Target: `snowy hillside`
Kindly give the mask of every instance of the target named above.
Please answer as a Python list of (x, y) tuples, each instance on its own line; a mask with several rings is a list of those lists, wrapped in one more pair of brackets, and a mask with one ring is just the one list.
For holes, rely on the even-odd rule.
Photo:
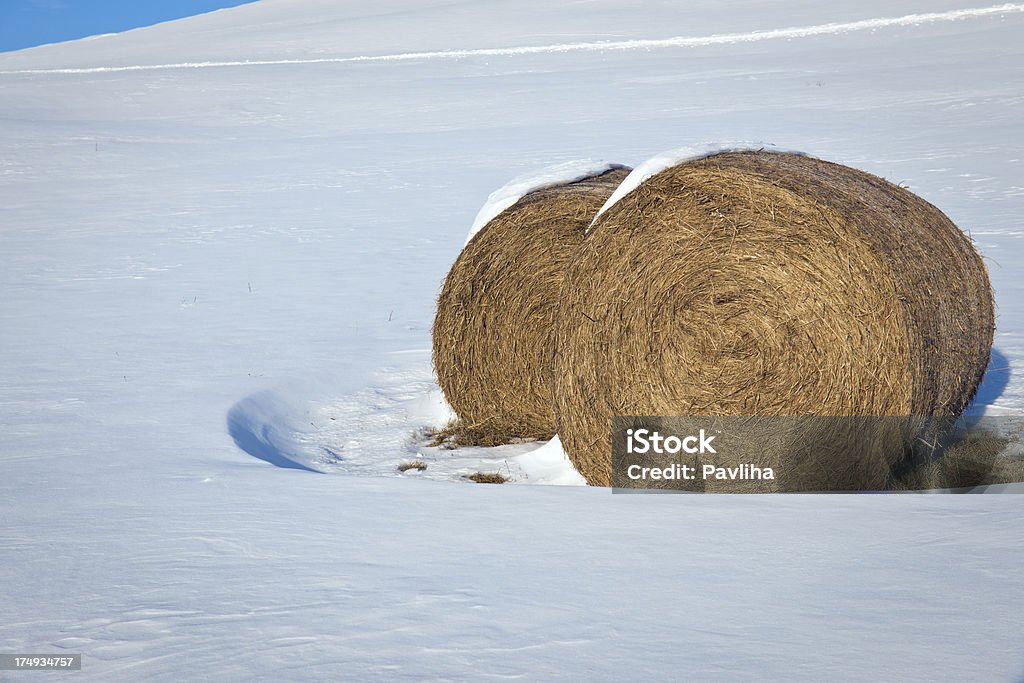
[[(1020, 496), (618, 496), (580, 483), (553, 448), (427, 449), (419, 431), (446, 418), (430, 368), (430, 328), (437, 291), (487, 196), (514, 177), (557, 164), (587, 159), (635, 166), (665, 149), (735, 143), (797, 149), (885, 176), (936, 204), (974, 237), (989, 266), (999, 313), (992, 364), (974, 410), (1024, 412), (1024, 40), (1024, 5), (919, 0), (833, 4), (791, 0), (710, 2), (513, 2), (266, 0), (255, 4), (116, 35), (0, 55), (0, 526), (0, 652), (83, 653), (82, 677), (91, 680), (526, 679), (1023, 680)], [(507, 473), (511, 485), (479, 486), (460, 477), (479, 470)], [(398, 473), (398, 466), (416, 458), (428, 469)]]

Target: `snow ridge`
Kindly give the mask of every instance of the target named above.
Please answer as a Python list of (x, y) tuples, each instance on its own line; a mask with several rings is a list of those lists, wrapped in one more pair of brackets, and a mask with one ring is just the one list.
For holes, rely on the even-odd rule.
[(190, 62), (162, 64), (44, 69), (3, 70), (0, 75), (33, 74), (80, 74), (156, 70), (340, 63), (377, 62), (527, 55), (587, 51), (592, 52), (697, 47), (810, 37), (902, 26), (914, 26), (930, 23), (955, 21), (980, 17), (1024, 12), (1024, 3), (1005, 3), (986, 7), (904, 15), (899, 17), (888, 17), (750, 32), (699, 36), (680, 36), (661, 39), (639, 39), (616, 41), (597, 41), (529, 46), (414, 52), (383, 55), (365, 55), (348, 57)]
[(548, 167), (539, 171), (520, 175), (489, 195), (485, 203), (478, 213), (466, 239), (466, 244), (489, 222), (528, 193), (541, 189), (571, 183), (602, 174), (615, 169), (627, 168), (621, 165), (585, 159), (566, 162)]
[(666, 169), (681, 163), (704, 158), (721, 153), (750, 150), (758, 150), (776, 153), (806, 154), (795, 150), (784, 150), (768, 143), (757, 142), (719, 143), (715, 142), (677, 148), (660, 153), (637, 166), (616, 189), (597, 213), (591, 223), (591, 227), (604, 212), (632, 191), (648, 178)]

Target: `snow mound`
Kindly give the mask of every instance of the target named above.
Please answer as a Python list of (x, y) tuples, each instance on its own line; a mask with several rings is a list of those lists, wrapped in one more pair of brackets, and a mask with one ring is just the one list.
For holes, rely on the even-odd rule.
[[(433, 380), (429, 363), (423, 362), (416, 369), (403, 372), (388, 366), (371, 376), (371, 386), (352, 394), (316, 393), (316, 389), (302, 384), (257, 392), (236, 403), (228, 413), (228, 430), (236, 445), (250, 455), (278, 467), (332, 475), (393, 478), (398, 477), (463, 482), (474, 472), (500, 473), (512, 484), (586, 485), (565, 454), (557, 437), (546, 443), (524, 442), (489, 448), (465, 446), (455, 449), (429, 445), (428, 431), (444, 425), (456, 417)], [(418, 461), (425, 467), (402, 469), (402, 465)]]
[(622, 165), (587, 159), (581, 159), (562, 163), (517, 176), (499, 189), (491, 193), (476, 217), (466, 239), (466, 244), (489, 222), (528, 193), (549, 187), (575, 182), (613, 170), (627, 167)]
[(515, 458), (515, 462), (522, 471), (528, 474), (530, 482), (552, 485), (573, 485), (586, 486), (586, 480), (575, 470), (561, 444), (560, 437), (556, 434), (553, 438), (538, 448)]
[(738, 142), (732, 143), (711, 142), (676, 148), (660, 153), (639, 165), (628, 175), (600, 209), (592, 221), (591, 226), (604, 212), (650, 177), (668, 168), (684, 162), (705, 158), (720, 153), (749, 150), (761, 150), (770, 152), (804, 154), (803, 152), (778, 148), (774, 145), (761, 142)]

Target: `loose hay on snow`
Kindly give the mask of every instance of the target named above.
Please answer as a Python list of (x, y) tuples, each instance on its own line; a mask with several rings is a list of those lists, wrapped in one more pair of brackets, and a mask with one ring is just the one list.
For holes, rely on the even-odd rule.
[(507, 482), (508, 480), (505, 476), (499, 473), (476, 472), (465, 477), (465, 478), (476, 483), (491, 484), (502, 484)]
[(629, 169), (618, 168), (574, 182), (530, 192), (493, 219), (470, 240), (449, 271), (438, 301), (433, 331), (433, 360), (440, 388), (460, 419), (459, 438), (478, 434), (482, 446), (522, 439), (550, 438), (555, 430), (550, 382), (554, 321), (565, 267), (572, 259), (590, 221), (625, 176)]
[[(876, 422), (898, 434), (844, 436), (870, 445), (859, 462), (844, 462), (839, 449), (793, 465), (779, 460), (780, 477), (771, 490), (878, 489), (891, 485), (891, 470), (912, 441), (934, 439), (926, 418), (960, 415), (975, 392), (988, 362), (994, 326), (993, 300), (986, 270), (971, 242), (940, 210), (909, 192), (873, 175), (803, 155), (734, 151), (680, 164), (651, 176), (598, 218), (566, 271), (557, 323), (554, 396), (559, 434), (570, 460), (591, 485), (610, 484), (610, 418), (614, 415), (711, 416), (915, 416), (919, 419)], [(785, 449), (763, 457), (786, 458)], [(849, 432), (851, 422), (840, 422), (837, 428)], [(739, 455), (759, 456), (756, 443), (748, 453)]]
[(429, 447), (439, 447), (451, 450), (466, 446), (493, 447), (527, 440), (511, 432), (505, 424), (489, 422), (472, 424), (456, 419), (442, 427), (429, 430), (426, 434)]

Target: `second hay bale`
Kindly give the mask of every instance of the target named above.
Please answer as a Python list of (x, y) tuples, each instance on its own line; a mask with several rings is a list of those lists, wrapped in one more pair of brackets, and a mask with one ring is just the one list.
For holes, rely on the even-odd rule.
[(551, 385), (551, 362), (555, 314), (565, 269), (572, 260), (590, 221), (630, 170), (623, 167), (616, 167), (576, 181), (533, 190), (496, 216), (472, 237), (448, 273), (439, 298), (433, 330), (433, 360), (440, 387), (460, 420), (457, 429), (472, 442), (490, 446), (517, 438), (549, 438), (555, 431)]

